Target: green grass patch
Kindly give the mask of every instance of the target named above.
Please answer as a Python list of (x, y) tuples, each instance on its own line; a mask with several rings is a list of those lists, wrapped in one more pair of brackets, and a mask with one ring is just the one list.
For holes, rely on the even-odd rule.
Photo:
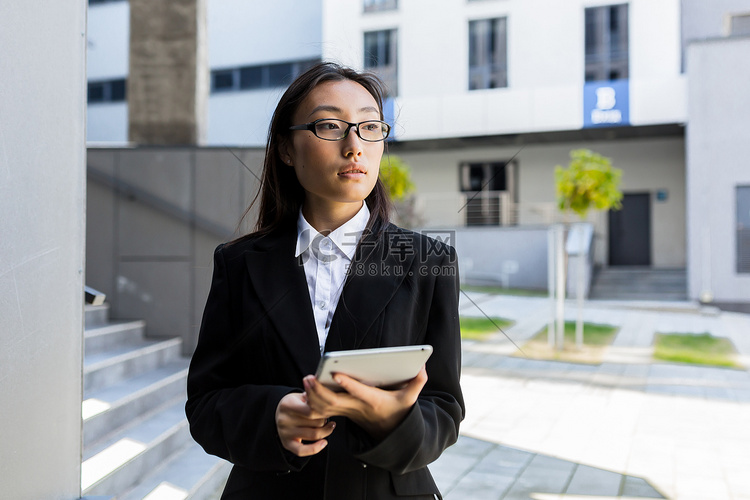
[(500, 333), (500, 329), (505, 330), (513, 324), (513, 321), (504, 318), (494, 317), (490, 319), (483, 317), (460, 317), (460, 322), (461, 336), (463, 339), (478, 340), (483, 340), (491, 336), (496, 333)]
[[(589, 323), (584, 323), (583, 334), (584, 345), (599, 346), (608, 346), (613, 341), (618, 329), (612, 326)], [(575, 346), (576, 338), (575, 340), (576, 323), (572, 321), (564, 322), (564, 347), (571, 346)], [(539, 340), (547, 342), (548, 327), (544, 327), (541, 331), (534, 336), (532, 340)]]
[(735, 368), (744, 368), (737, 360), (737, 352), (731, 341), (725, 338), (714, 337), (707, 333), (697, 334), (674, 333), (656, 334), (654, 340), (654, 350), (653, 357), (658, 360), (674, 362)]
[(512, 288), (505, 288), (497, 286), (485, 286), (463, 285), (462, 290), (466, 292), (476, 292), (497, 295), (526, 296), (524, 297), (543, 297), (548, 296), (547, 292), (539, 290), (518, 289)]
[(523, 356), (533, 359), (551, 360), (590, 364), (600, 364), (607, 349), (616, 336), (618, 329), (612, 326), (589, 323), (584, 323), (583, 334), (583, 346), (579, 348), (576, 344), (575, 335), (576, 326), (575, 322), (564, 322), (564, 339), (562, 351), (552, 347), (548, 344), (548, 328), (544, 328), (539, 332), (522, 347), (523, 353), (519, 352), (514, 355)]

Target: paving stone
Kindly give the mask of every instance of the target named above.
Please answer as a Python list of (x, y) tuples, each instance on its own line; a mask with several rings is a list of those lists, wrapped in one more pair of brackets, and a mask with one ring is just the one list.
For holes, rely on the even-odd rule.
[(543, 455), (536, 455), (531, 462), (511, 488), (503, 499), (523, 499), (528, 500), (535, 493), (541, 493), (562, 494), (576, 468), (576, 464), (574, 463)]
[(655, 489), (644, 479), (632, 476), (625, 476), (624, 478), (622, 490), (622, 495), (626, 497), (651, 498), (666, 498)]
[(567, 488), (564, 492), (569, 495), (587, 495), (610, 496), (614, 497), (618, 495), (623, 478), (623, 476), (617, 473), (584, 465), (579, 465), (576, 469), (574, 474)]
[(507, 476), (503, 476), (489, 472), (472, 471), (461, 479), (455, 487), (445, 493), (446, 500), (497, 500), (501, 498), (513, 483), (514, 478)]
[(532, 453), (505, 446), (499, 446), (492, 450), (477, 464), (476, 469), (483, 472), (493, 472), (499, 475), (517, 477), (519, 474), (536, 455)]

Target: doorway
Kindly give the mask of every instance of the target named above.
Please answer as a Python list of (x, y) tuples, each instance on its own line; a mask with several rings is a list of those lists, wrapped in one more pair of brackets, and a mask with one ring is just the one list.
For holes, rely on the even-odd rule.
[(622, 201), (622, 209), (618, 211), (609, 211), (609, 266), (651, 266), (651, 230), (650, 226), (651, 218), (650, 212), (651, 198), (650, 193), (633, 193), (624, 195)]

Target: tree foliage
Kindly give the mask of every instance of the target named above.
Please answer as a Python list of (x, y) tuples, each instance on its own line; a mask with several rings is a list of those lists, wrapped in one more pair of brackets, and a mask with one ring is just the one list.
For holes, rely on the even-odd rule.
[(621, 206), (622, 193), (619, 186), (622, 174), (620, 169), (612, 167), (611, 160), (587, 149), (577, 149), (570, 152), (571, 161), (568, 167), (556, 166), (555, 171), (557, 198), (559, 209), (564, 211), (571, 210), (584, 219), (590, 209), (605, 210), (611, 209), (619, 210)]
[(398, 156), (384, 155), (381, 161), (379, 177), (387, 189), (393, 202), (400, 202), (405, 200), (416, 189), (411, 179), (411, 171), (408, 165)]

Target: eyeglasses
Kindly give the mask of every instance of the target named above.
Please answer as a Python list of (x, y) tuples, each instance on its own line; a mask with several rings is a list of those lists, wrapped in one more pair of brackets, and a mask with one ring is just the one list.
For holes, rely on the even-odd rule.
[(388, 136), (391, 128), (387, 123), (379, 120), (370, 120), (357, 123), (353, 123), (337, 119), (332, 119), (322, 118), (306, 124), (291, 126), (288, 130), (308, 130), (313, 132), (315, 136), (321, 139), (331, 141), (339, 141), (345, 139), (348, 135), (350, 130), (354, 128), (357, 134), (363, 141), (372, 142), (377, 142), (385, 140)]

